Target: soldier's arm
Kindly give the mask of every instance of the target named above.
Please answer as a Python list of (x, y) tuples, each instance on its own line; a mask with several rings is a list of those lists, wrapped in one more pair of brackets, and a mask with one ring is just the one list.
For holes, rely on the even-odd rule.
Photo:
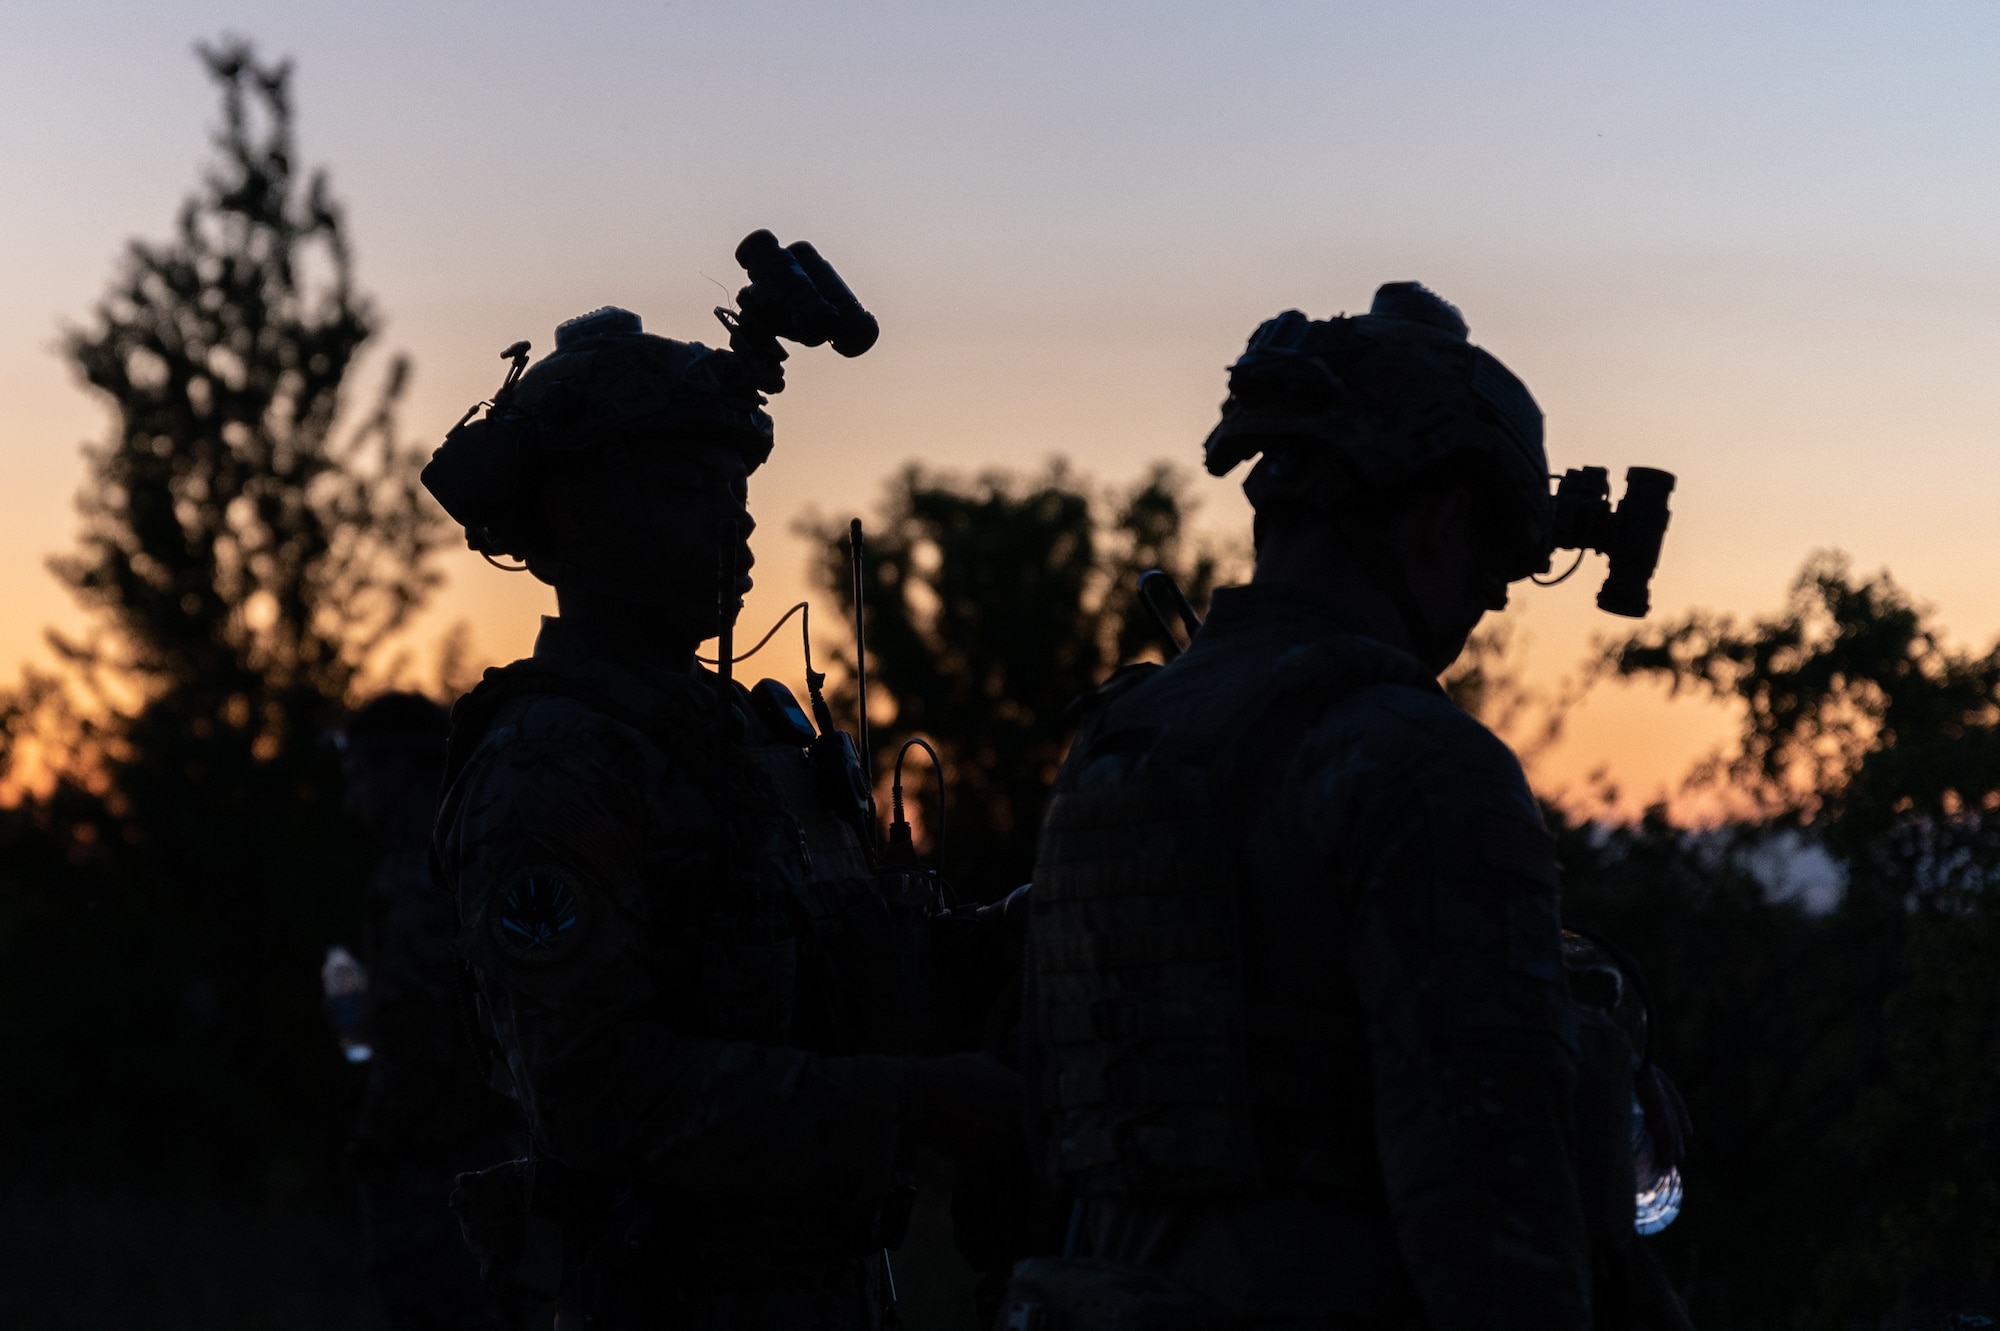
[(1352, 894), (1351, 972), (1368, 1021), (1378, 1147), (1398, 1239), (1433, 1326), (1443, 1331), (1471, 1328), (1582, 1328), (1588, 1324), (1589, 1284), (1584, 1230), (1571, 1159), (1574, 1039), (1560, 954), (1554, 850), (1513, 757), (1498, 740), (1443, 702), (1409, 693), (1385, 708), (1386, 727), (1360, 741), (1381, 756), (1371, 777), (1349, 795), (1344, 889)]
[[(908, 1076), (905, 1061), (883, 1057), (826, 1057), (788, 1048), (691, 1035), (692, 1015), (671, 1010), (651, 938), (659, 884), (647, 884), (639, 836), (661, 776), (645, 750), (613, 733), (579, 735), (595, 718), (569, 715), (559, 744), (523, 739), (484, 751), (455, 789), (442, 848), (446, 874), (460, 896), (462, 946), (473, 961), (517, 1087), (546, 1154), (581, 1170), (656, 1180), (691, 1198), (854, 1205), (888, 1193), (905, 1125)], [(714, 976), (771, 1002), (754, 975)], [(557, 933), (541, 947), (530, 937), (539, 929)], [(699, 954), (682, 956), (682, 965), (703, 965)]]

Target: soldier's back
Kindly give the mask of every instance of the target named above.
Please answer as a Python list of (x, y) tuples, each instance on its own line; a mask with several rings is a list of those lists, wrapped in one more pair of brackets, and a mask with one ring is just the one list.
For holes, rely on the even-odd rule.
[[(1529, 1059), (1561, 1064), (1559, 995), (1543, 975), (1507, 975), (1505, 912), (1516, 911), (1516, 937), (1542, 925), (1555, 938), (1553, 861), (1517, 763), (1501, 743), (1448, 701), (1418, 662), (1373, 640), (1349, 635), (1296, 594), (1253, 587), (1226, 591), (1189, 653), (1146, 678), (1113, 682), (1060, 776), (1037, 871), (1033, 977), (1045, 1168), (1080, 1195), (1070, 1255), (1158, 1279), (1161, 1305), (1201, 1309), (1200, 1317), (1278, 1325), (1422, 1325), (1405, 1247), (1430, 1242), (1431, 1225), (1398, 1226), (1419, 1176), (1448, 1174), (1465, 1164), (1468, 1144), (1436, 1130), (1421, 1103), (1438, 1076), (1472, 1069), (1455, 1043), (1468, 1025), (1526, 1046)], [(1521, 894), (1481, 891), (1493, 860), (1513, 858), (1531, 885)], [(1421, 1010), (1431, 1001), (1451, 1002), (1459, 1018), (1440, 1027)], [(1062, 1276), (1059, 1267), (1026, 1272), (1016, 1291)]]

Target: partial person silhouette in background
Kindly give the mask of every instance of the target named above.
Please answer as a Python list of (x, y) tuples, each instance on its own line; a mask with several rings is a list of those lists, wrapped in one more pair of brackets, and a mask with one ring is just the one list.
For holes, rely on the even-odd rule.
[[(1033, 878), (1024, 1005), (1032, 1130), (1048, 1182), (1077, 1199), (1063, 1252), (1016, 1266), (1005, 1327), (1504, 1329), (1686, 1331), (1684, 1310), (1634, 1233), (1671, 1217), (1646, 1213), (1640, 1189), (1676, 1165), (1685, 1126), (1675, 1097), (1614, 1020), (1624, 972), (1561, 930), (1556, 851), (1514, 755), (1437, 684), (1481, 620), (1562, 547), (1612, 553), (1604, 609), (1639, 614), (1666, 520), (1663, 488), (1648, 505), (1637, 468), (1611, 535), (1574, 517), (1612, 524), (1602, 471), (1573, 472), (1551, 496), (1539, 409), (1520, 380), (1469, 340), (1459, 311), (1415, 283), (1390, 283), (1364, 316), (1315, 322), (1292, 310), (1262, 325), (1231, 372), (1230, 396), (1204, 450), (1214, 476), (1261, 454), (1243, 487), (1255, 510), (1256, 569), (1249, 586), (1220, 589), (1189, 647), (1168, 666), (1128, 666), (1099, 687), (1055, 785)], [(1583, 953), (1599, 1000), (1579, 985), (1571, 954)]]
[(348, 811), (381, 854), (364, 899), (363, 950), (368, 998), (358, 1039), (347, 1042), (368, 1061), (368, 1079), (350, 1148), (363, 1205), (368, 1261), (389, 1325), (397, 1331), (497, 1328), (510, 1324), (484, 1287), (447, 1202), (455, 1174), (519, 1152), (523, 1140), (517, 1112), (477, 1076), (459, 1014), (452, 900), (430, 877), (429, 842), (445, 759), (448, 714), (436, 702), (414, 693), (386, 693), (357, 710), (339, 736)]

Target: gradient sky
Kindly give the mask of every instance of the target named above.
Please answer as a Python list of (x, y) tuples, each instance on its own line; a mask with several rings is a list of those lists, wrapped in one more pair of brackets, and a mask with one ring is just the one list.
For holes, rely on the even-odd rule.
[[(234, 31), (295, 59), (301, 147), (346, 201), (362, 279), (388, 317), (381, 347), (409, 350), (418, 364), (408, 427), (432, 439), (499, 381), (499, 348), (606, 301), (640, 310), (653, 332), (717, 340), (709, 308), (738, 283), (733, 243), (758, 225), (819, 244), (883, 321), (882, 344), (859, 362), (802, 352), (778, 403), (779, 452), (755, 481), (760, 585), (745, 622), (760, 627), (806, 588), (796, 514), (864, 512), (901, 462), (1029, 468), (1060, 452), (1103, 480), (1125, 482), (1162, 457), (1194, 469), (1231, 360), (1256, 322), (1291, 305), (1318, 317), (1363, 308), (1379, 281), (1417, 277), (1463, 306), (1474, 335), (1527, 381), (1546, 411), (1553, 466), (1657, 464), (1681, 476), (1655, 607), (1772, 610), (1807, 553), (1836, 545), (1930, 601), (1959, 640), (1984, 647), (2000, 629), (1992, 512), (2000, 486), (2000, 174), (2000, 7), (1983, 4), (717, 4), (43, 4), (0, 2), (0, 468), (0, 676), (44, 654), (41, 627), (78, 619), (40, 562), (71, 539), (79, 444), (105, 421), (52, 352), (61, 326), (86, 317), (127, 237), (164, 235), (204, 156), (215, 104), (190, 44)], [(1595, 695), (1541, 775), (1556, 786), (1604, 764), (1631, 790), (1657, 789), (1727, 730), (1727, 717), (1615, 687)], [(418, 641), (463, 618), (487, 660), (517, 655), (551, 597), (460, 554)], [(1516, 596), (1536, 678), (1558, 679), (1613, 622), (1591, 606), (1600, 564), (1567, 586)], [(1232, 480), (1197, 484), (1210, 530), (1240, 536), (1248, 513)]]

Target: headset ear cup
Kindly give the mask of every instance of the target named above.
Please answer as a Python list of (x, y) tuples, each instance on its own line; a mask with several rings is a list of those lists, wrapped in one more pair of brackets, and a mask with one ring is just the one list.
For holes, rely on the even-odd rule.
[(421, 482), (453, 519), (465, 529), (469, 546), (483, 554), (522, 557), (527, 541), (521, 518), (522, 502), (534, 427), (532, 420), (522, 414), (489, 412), (485, 417), (462, 424), (448, 434), (420, 475)]

